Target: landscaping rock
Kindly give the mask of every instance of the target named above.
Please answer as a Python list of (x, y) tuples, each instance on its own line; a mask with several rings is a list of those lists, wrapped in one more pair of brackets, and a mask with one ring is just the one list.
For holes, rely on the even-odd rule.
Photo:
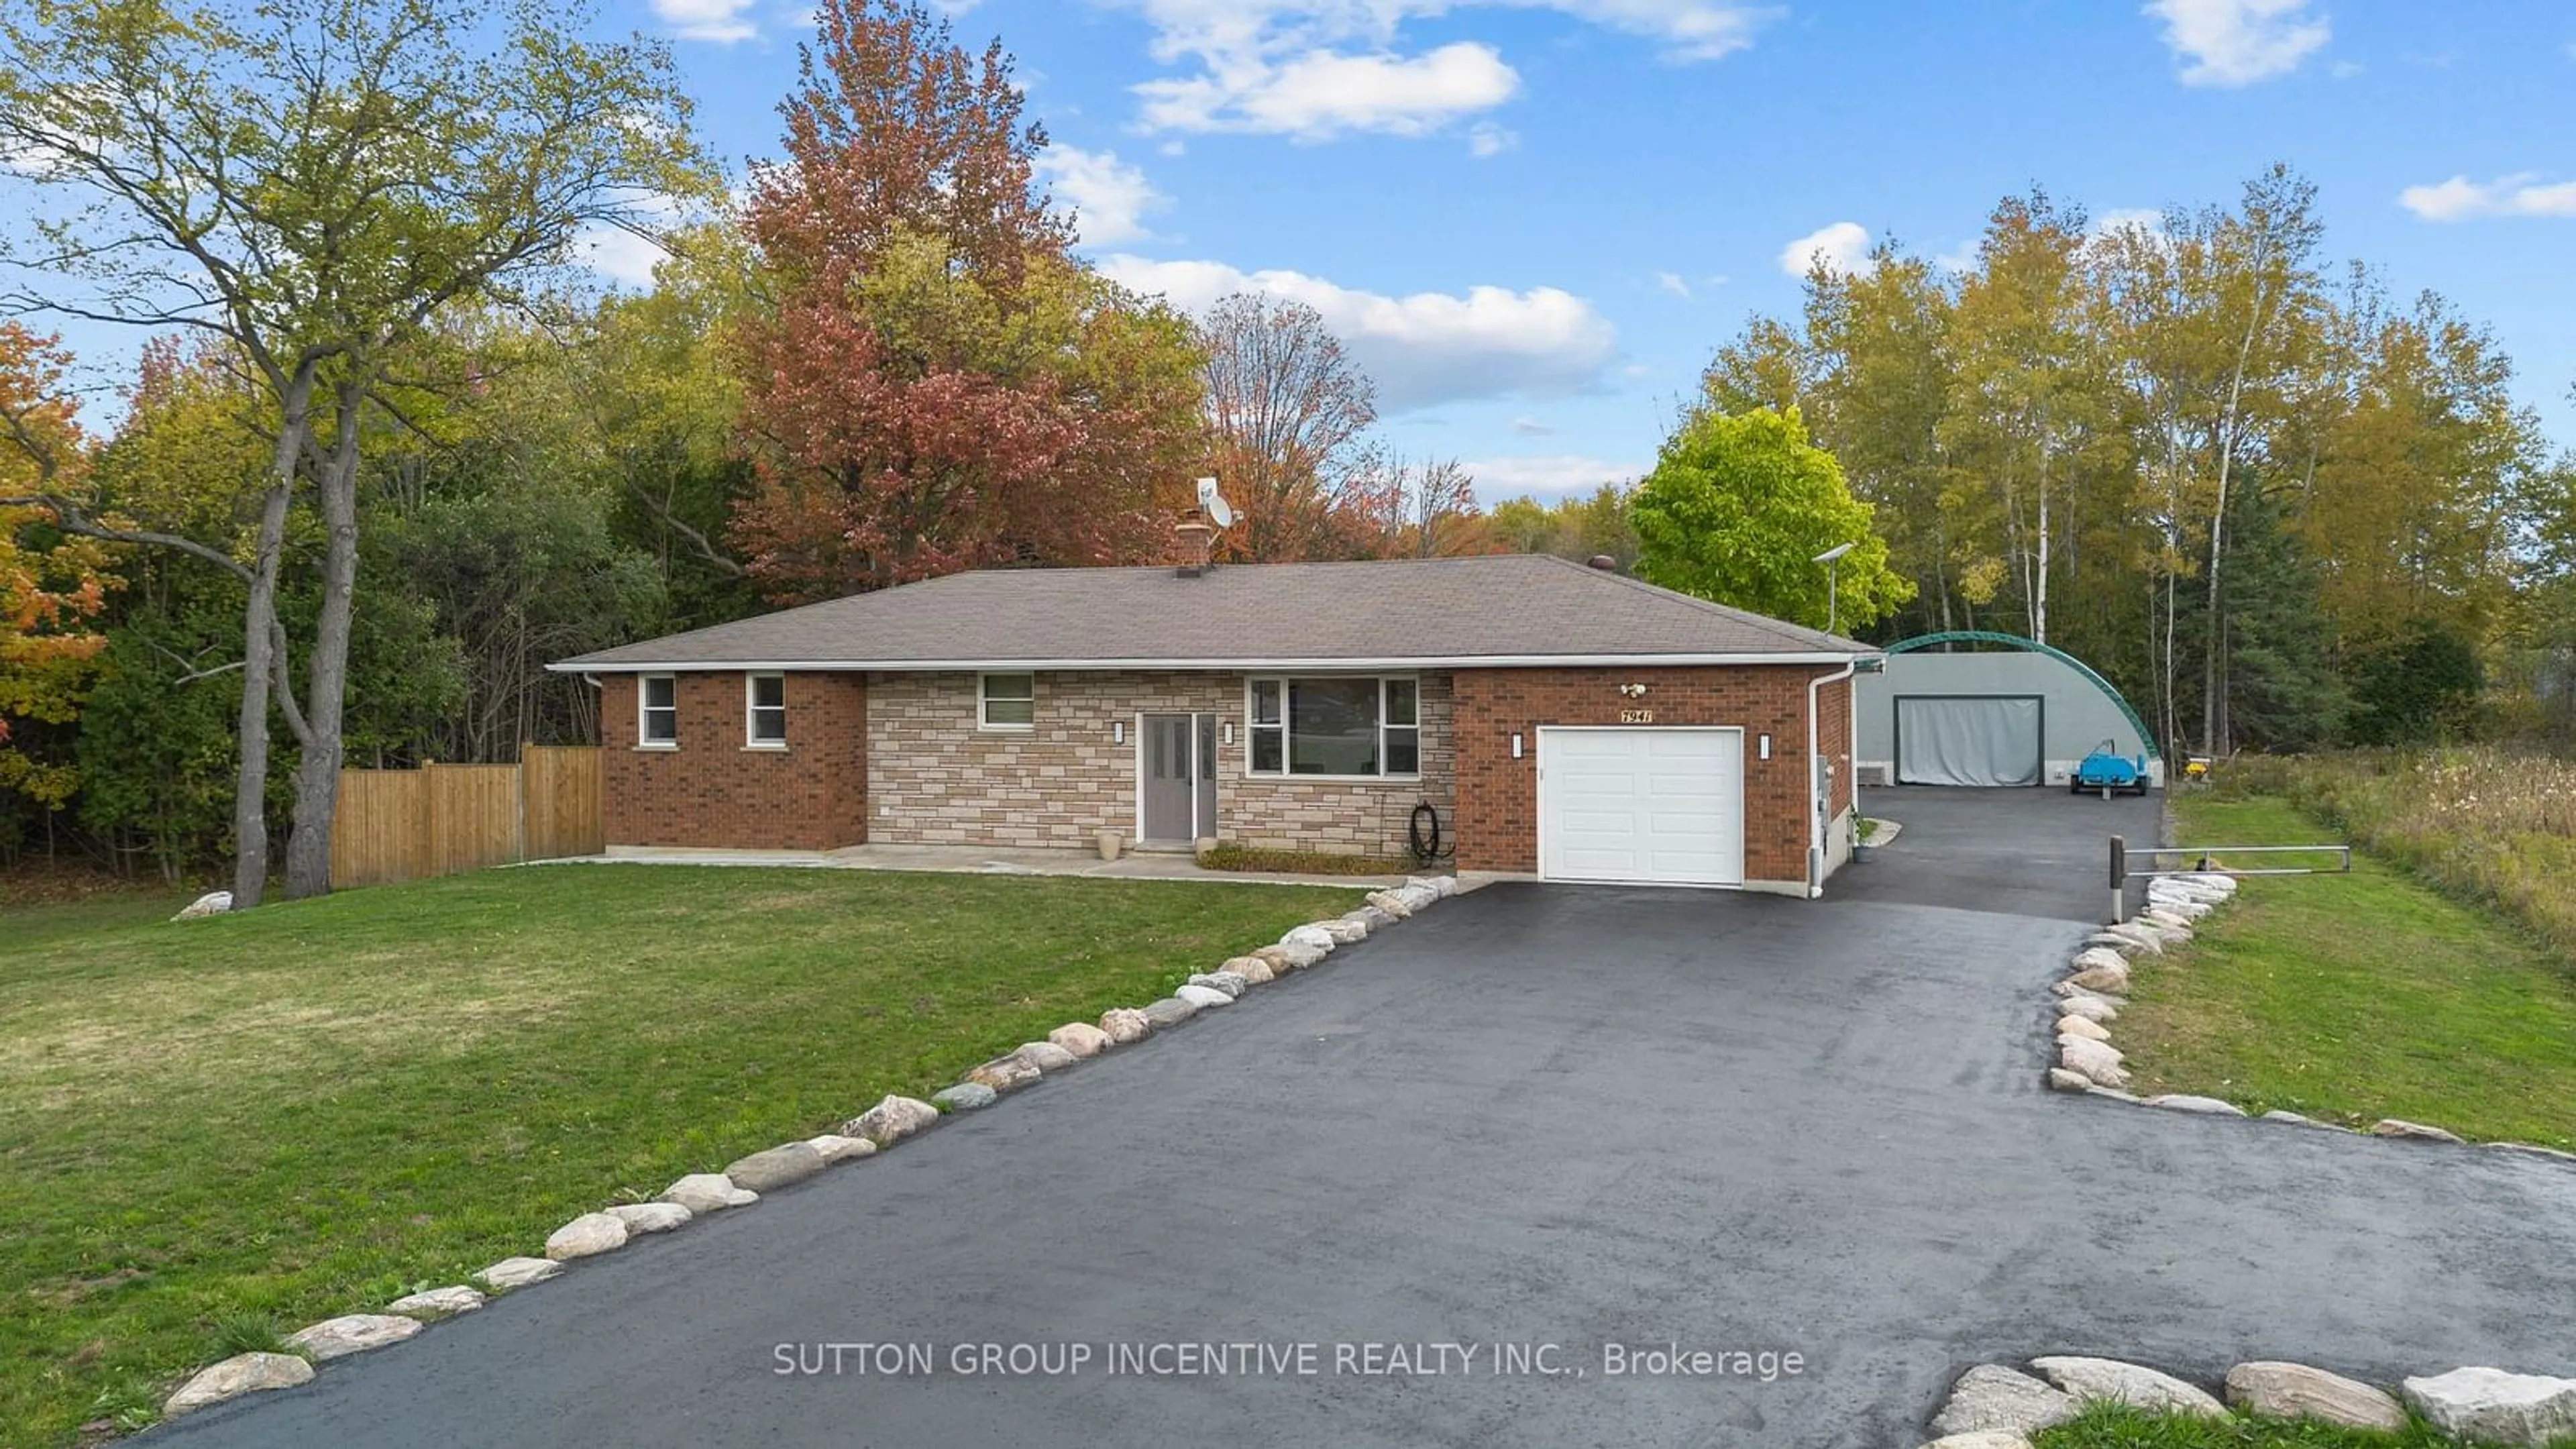
[(1078, 1058), (1074, 1053), (1050, 1040), (1025, 1043), (1012, 1054), (1043, 1073), (1064, 1070), (1076, 1065)]
[(1275, 972), (1282, 972), (1292, 969), (1289, 949), (1283, 945), (1270, 945), (1257, 948), (1246, 954), (1268, 962)]
[(1409, 888), (1428, 890), (1437, 898), (1446, 898), (1455, 894), (1458, 883), (1455, 876), (1446, 875), (1408, 877), (1404, 885)]
[(423, 1324), (416, 1318), (395, 1314), (360, 1314), (342, 1315), (310, 1325), (286, 1337), (287, 1345), (302, 1350), (313, 1362), (322, 1362), (400, 1342), (420, 1332)]
[(2401, 1119), (2388, 1118), (2379, 1120), (2369, 1130), (2370, 1135), (2406, 1139), (2459, 1143), (2465, 1139), (2444, 1129)]
[(2373, 1386), (2305, 1365), (2272, 1361), (2255, 1361), (2234, 1365), (2225, 1378), (2226, 1400), (2231, 1406), (2255, 1415), (2280, 1419), (2306, 1418), (2345, 1427), (2399, 1432), (2409, 1427), (2405, 1411), (2395, 1398)]
[(998, 1094), (990, 1087), (974, 1081), (957, 1084), (934, 1094), (931, 1100), (936, 1104), (954, 1112), (974, 1111), (989, 1106), (998, 1100)]
[(2227, 1409), (2213, 1396), (2193, 1385), (2153, 1369), (2116, 1360), (2079, 1356), (2053, 1356), (2032, 1359), (2032, 1366), (2054, 1384), (2081, 1400), (2108, 1400), (2146, 1409), (2195, 1414), (2212, 1418), (2227, 1418)]
[(1114, 1008), (1104, 1013), (1099, 1028), (1111, 1042), (1120, 1045), (1132, 1044), (1143, 1040), (1152, 1032), (1153, 1024), (1144, 1011), (1132, 1008)]
[(1394, 892), (1381, 890), (1368, 893), (1364, 898), (1366, 903), (1399, 920), (1409, 917), (1412, 913), (1412, 906)]
[(2163, 1094), (2145, 1098), (2145, 1105), (2195, 1113), (2243, 1118), (2247, 1115), (2240, 1109), (2220, 1099), (2188, 1094)]
[(1996, 1364), (1971, 1367), (1956, 1381), (1945, 1404), (1930, 1423), (1934, 1434), (1944, 1436), (1998, 1431), (2027, 1435), (2073, 1418), (2078, 1406), (2074, 1397), (2028, 1375)]
[(539, 1283), (560, 1274), (563, 1265), (554, 1259), (513, 1256), (488, 1266), (476, 1275), (493, 1290), (510, 1291)]
[(926, 1102), (889, 1094), (876, 1105), (842, 1126), (842, 1134), (866, 1138), (882, 1148), (936, 1123), (939, 1117), (938, 1111)]
[(2061, 980), (2052, 984), (2051, 993), (2063, 999), (2088, 998), (2106, 1003), (2115, 1008), (2124, 1007), (2128, 1000), (2123, 996), (2096, 991), (2076, 985), (2071, 980)]
[(1946, 1436), (1921, 1446), (1921, 1449), (2031, 1449), (2031, 1441), (2023, 1435), (2015, 1432), (1996, 1430)]
[(1357, 919), (1369, 927), (1372, 934), (1396, 924), (1397, 919), (1393, 914), (1371, 905), (1364, 905), (1344, 914), (1346, 919)]
[(2083, 944), (2086, 949), (2101, 948), (2116, 952), (2125, 958), (2144, 953), (2149, 948), (2131, 936), (2109, 934), (2106, 930), (2087, 937)]
[(2139, 920), (2164, 928), (2169, 931), (2180, 931), (2188, 935), (2191, 929), (2191, 920), (2158, 904), (2152, 903), (2139, 913)]
[(2129, 968), (2125, 963), (2118, 966), (2091, 966), (2071, 975), (2064, 980), (2080, 989), (2099, 992), (2117, 993), (2126, 991), (2130, 985)]
[(2309, 1125), (2317, 1125), (2310, 1119), (2300, 1114), (2274, 1109), (2261, 1114), (2259, 1120)]
[(2576, 1431), (2576, 1380), (2509, 1373), (2489, 1367), (2463, 1367), (2438, 1376), (2407, 1378), (2400, 1387), (2404, 1401), (2445, 1433), (2461, 1439), (2518, 1446), (2540, 1446)]
[(1306, 943), (1299, 943), (1288, 947), (1288, 964), (1291, 969), (1303, 969), (1318, 964), (1328, 953), (1328, 949)]
[(2060, 1066), (2084, 1076), (2098, 1086), (2118, 1088), (2127, 1086), (2130, 1077), (2121, 1066), (2122, 1055), (2107, 1044), (2078, 1037), (2060, 1037)]
[(728, 1208), (748, 1205), (758, 1200), (758, 1193), (738, 1188), (725, 1174), (691, 1174), (675, 1181), (661, 1197), (661, 1201), (676, 1204), (687, 1209), (695, 1216)]
[(822, 1153), (806, 1141), (796, 1141), (754, 1153), (737, 1160), (725, 1169), (724, 1174), (737, 1188), (758, 1193), (766, 1193), (816, 1175), (827, 1165)]
[(2554, 1148), (2525, 1143), (2492, 1143), (2487, 1145), (2498, 1150), (2576, 1163), (2576, 1154)]
[(624, 1224), (630, 1237), (669, 1231), (684, 1226), (695, 1217), (690, 1209), (674, 1202), (653, 1202), (615, 1205), (604, 1211)]
[(1188, 984), (1222, 992), (1230, 1001), (1240, 997), (1249, 987), (1249, 982), (1243, 978), (1230, 972), (1220, 972), (1195, 974), (1189, 978)]
[(1284, 935), (1280, 944), (1292, 948), (1301, 946), (1310, 947), (1319, 952), (1329, 954), (1338, 944), (1329, 932), (1318, 926), (1308, 924), (1293, 928)]
[(2109, 1041), (2109, 1034), (2103, 1026), (2083, 1016), (2070, 1014), (2059, 1017), (2055, 1028), (2060, 1036), (2072, 1035), (2098, 1041)]
[(200, 896), (172, 917), (173, 921), (191, 920), (227, 912), (232, 908), (233, 897), (231, 891), (215, 891)]
[(2137, 1095), (2118, 1088), (2098, 1086), (2089, 1089), (2088, 1094), (2131, 1104), (2138, 1104), (2140, 1099)]
[(2093, 1086), (2092, 1080), (2084, 1074), (2061, 1067), (2051, 1067), (2047, 1074), (2047, 1084), (2051, 1090), (2066, 1092), (2085, 1092)]
[(1174, 991), (1176, 997), (1202, 1009), (1231, 1005), (1235, 997), (1219, 989), (1197, 984), (1185, 984)]
[(387, 1306), (387, 1311), (428, 1322), (479, 1309), (488, 1301), (485, 1294), (467, 1285), (452, 1285), (416, 1292), (397, 1299)]
[(1114, 1045), (1113, 1038), (1102, 1028), (1085, 1023), (1075, 1022), (1061, 1026), (1049, 1033), (1048, 1041), (1077, 1058), (1087, 1058), (1095, 1056)]
[(1325, 931), (1338, 944), (1345, 945), (1364, 940), (1369, 933), (1369, 928), (1364, 922), (1343, 918), (1335, 918), (1313, 923), (1317, 928)]
[(2104, 1024), (2117, 1020), (2118, 1008), (2108, 998), (2087, 992), (2078, 991), (2060, 998), (2056, 1006), (2062, 1016), (2078, 1017), (2098, 1024)]
[(230, 1357), (199, 1372), (163, 1403), (162, 1416), (172, 1418), (248, 1393), (296, 1386), (310, 1381), (315, 1374), (312, 1365), (298, 1355), (257, 1352)]
[(1040, 1080), (1043, 1071), (1016, 1053), (993, 1059), (970, 1070), (965, 1077), (965, 1081), (983, 1085), (1004, 1094), (1021, 1089)]
[(1266, 984), (1276, 978), (1278, 971), (1267, 959), (1256, 955), (1244, 955), (1227, 959), (1219, 968), (1219, 972), (1241, 976), (1251, 985)]
[(545, 1246), (545, 1257), (561, 1262), (612, 1251), (625, 1246), (629, 1236), (628, 1226), (621, 1218), (604, 1212), (581, 1214), (550, 1235)]
[[(2132, 942), (2148, 955), (2161, 956), (2165, 942), (2162, 932), (2133, 921), (2116, 924), (2106, 929), (2106, 934)], [(2134, 956), (2137, 952), (2124, 952), (2123, 954)]]
[(2078, 952), (2071, 962), (2071, 969), (2078, 971), (2094, 967), (2104, 967), (2125, 970), (2127, 966), (2127, 958), (2114, 949), (2102, 946), (2089, 946)]
[(823, 1158), (827, 1165), (872, 1155), (877, 1149), (876, 1144), (865, 1138), (834, 1134), (823, 1134), (806, 1140)]
[(1143, 1014), (1154, 1028), (1161, 1029), (1177, 1025), (1190, 1019), (1200, 1009), (1196, 1003), (1175, 996), (1160, 999), (1143, 1008)]

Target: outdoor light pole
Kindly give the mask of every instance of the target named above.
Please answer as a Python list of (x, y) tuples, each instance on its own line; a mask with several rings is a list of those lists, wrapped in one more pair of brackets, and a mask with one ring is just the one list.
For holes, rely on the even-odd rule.
[(1838, 545), (1814, 557), (1813, 562), (1827, 565), (1829, 577), (1829, 610), (1828, 633), (1834, 633), (1838, 619), (1838, 561), (1857, 544), (1853, 541)]

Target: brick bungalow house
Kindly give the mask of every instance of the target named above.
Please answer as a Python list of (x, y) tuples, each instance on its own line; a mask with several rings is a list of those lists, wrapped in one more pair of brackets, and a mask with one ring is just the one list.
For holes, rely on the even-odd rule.
[(870, 842), (1092, 849), (1103, 830), (1145, 847), (1200, 841), (1401, 856), (1432, 826), (1459, 869), (1532, 873), (1546, 879), (1730, 886), (1810, 895), (1849, 853), (1853, 671), (1870, 647), (1547, 556), (1497, 556), (1363, 563), (997, 570), (964, 573), (592, 653), (551, 666), (591, 678), (602, 691), (606, 840), (618, 846), (822, 850)]

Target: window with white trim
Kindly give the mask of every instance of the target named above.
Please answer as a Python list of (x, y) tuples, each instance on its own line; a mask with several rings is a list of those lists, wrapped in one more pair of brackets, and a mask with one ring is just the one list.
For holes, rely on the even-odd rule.
[(1329, 777), (1408, 777), (1420, 774), (1419, 688), (1415, 677), (1319, 676), (1250, 679), (1247, 683), (1248, 773), (1255, 775)]
[(979, 723), (981, 728), (992, 730), (1028, 730), (1034, 727), (1034, 675), (1029, 673), (990, 673), (979, 676)]
[(787, 745), (784, 676), (776, 673), (755, 673), (746, 675), (746, 748), (784, 749)]
[(677, 720), (675, 675), (642, 675), (639, 684), (638, 744), (642, 747), (667, 748), (676, 747), (676, 726)]

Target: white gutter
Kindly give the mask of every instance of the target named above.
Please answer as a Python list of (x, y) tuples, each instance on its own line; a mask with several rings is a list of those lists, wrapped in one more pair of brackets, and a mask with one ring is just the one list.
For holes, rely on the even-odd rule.
[(1808, 898), (1821, 897), (1823, 876), (1825, 816), (1830, 797), (1830, 784), (1826, 786), (1819, 799), (1815, 788), (1819, 775), (1819, 734), (1817, 718), (1819, 692), (1823, 684), (1852, 679), (1857, 671), (1857, 660), (1853, 660), (1836, 672), (1812, 677), (1809, 686), (1809, 707), (1806, 713), (1806, 757), (1810, 774), (1810, 803), (1808, 811), (1810, 835)]
[(918, 660), (755, 660), (636, 662), (575, 661), (545, 665), (549, 672), (593, 674), (699, 672), (913, 672), (1121, 670), (1205, 670), (1359, 672), (1431, 668), (1674, 667), (1843, 664), (1847, 678), (1858, 656), (1845, 652), (1806, 651), (1679, 654), (1328, 657), (1324, 658), (1061, 658)]

